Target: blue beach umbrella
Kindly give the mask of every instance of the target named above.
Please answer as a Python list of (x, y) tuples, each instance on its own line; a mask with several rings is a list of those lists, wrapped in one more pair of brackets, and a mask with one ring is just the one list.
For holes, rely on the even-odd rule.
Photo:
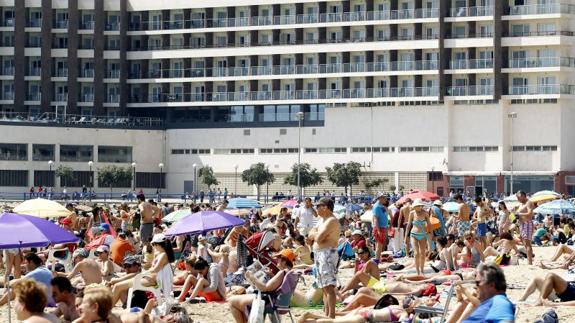
[(244, 198), (232, 198), (234, 199), (230, 199), (228, 204), (227, 209), (243, 209), (260, 208), (262, 207), (259, 203), (258, 201), (250, 199)]
[(550, 215), (571, 214), (575, 214), (575, 206), (568, 201), (564, 200), (555, 200), (550, 202), (542, 204), (533, 211), (536, 213)]

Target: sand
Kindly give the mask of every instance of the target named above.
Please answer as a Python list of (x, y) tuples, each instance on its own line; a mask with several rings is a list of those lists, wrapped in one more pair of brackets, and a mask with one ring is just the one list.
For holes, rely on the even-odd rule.
[[(522, 260), (519, 266), (510, 266), (504, 268), (508, 285), (513, 288), (508, 289), (508, 297), (513, 301), (518, 300), (523, 290), (515, 287), (525, 287), (533, 277), (542, 276), (549, 272), (534, 265), (530, 266), (526, 264), (526, 260)], [(194, 322), (234, 322), (226, 303), (208, 303), (206, 304), (186, 304), (185, 306)], [(547, 308), (542, 306), (535, 306), (527, 304), (520, 304), (518, 307), (516, 322), (535, 322)], [(575, 309), (572, 307), (559, 307), (555, 309), (559, 315), (560, 321), (567, 322), (575, 320)], [(555, 251), (555, 247), (534, 247), (536, 258), (534, 263), (538, 263), (541, 259), (549, 259)], [(353, 273), (353, 269), (343, 269), (340, 273), (340, 281), (345, 283)], [(299, 308), (292, 308), (292, 313), (296, 320), (307, 310)], [(0, 308), (0, 322), (7, 322), (7, 307)], [(560, 275), (566, 273), (566, 270), (552, 270)], [(528, 301), (534, 301), (538, 295), (536, 292)], [(311, 282), (310, 278), (306, 277), (306, 285), (309, 286)], [(298, 288), (305, 290), (306, 287), (300, 282)], [(283, 322), (289, 322), (289, 318), (285, 317)], [(319, 314), (322, 310), (311, 310)], [(12, 318), (15, 323), (16, 321), (14, 314)], [(115, 312), (120, 310), (120, 308), (116, 308)]]

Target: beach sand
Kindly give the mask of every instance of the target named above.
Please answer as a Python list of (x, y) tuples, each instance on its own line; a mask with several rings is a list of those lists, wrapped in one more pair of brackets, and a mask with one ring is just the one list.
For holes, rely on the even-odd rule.
[[(519, 266), (510, 266), (504, 268), (509, 289), (507, 293), (512, 301), (516, 301), (520, 296), (523, 289), (533, 277), (540, 276), (544, 276), (548, 271), (535, 266), (530, 266), (526, 264), (526, 260), (522, 260)], [(226, 303), (208, 303), (206, 304), (186, 304), (185, 306), (194, 322), (203, 322), (207, 323), (216, 322), (234, 322)], [(548, 308), (540, 306), (534, 306), (527, 304), (520, 304), (517, 311), (516, 322), (533, 322), (539, 318)], [(555, 251), (555, 247), (535, 247), (535, 264), (544, 259), (549, 259)], [(575, 321), (575, 312), (574, 308), (564, 307), (555, 308), (559, 316), (561, 322)], [(340, 283), (345, 283), (353, 273), (353, 269), (342, 269), (339, 276)], [(321, 310), (310, 310), (299, 308), (292, 308), (292, 313), (296, 321), (305, 311), (310, 311), (321, 314)], [(7, 307), (0, 308), (0, 322), (7, 322)], [(300, 282), (298, 289), (305, 290), (307, 286), (311, 286), (311, 281), (310, 277), (306, 277), (306, 286)], [(534, 301), (538, 295), (537, 291), (528, 301)], [(552, 270), (561, 275), (567, 272), (564, 270)], [(283, 322), (289, 322), (289, 317), (284, 317)], [(122, 310), (118, 307), (113, 311), (115, 312)], [(11, 318), (16, 322), (14, 313)]]

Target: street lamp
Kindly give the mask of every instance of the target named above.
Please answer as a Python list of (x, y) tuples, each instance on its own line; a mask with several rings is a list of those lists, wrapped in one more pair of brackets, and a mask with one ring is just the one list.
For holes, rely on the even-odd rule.
[(193, 170), (194, 174), (193, 179), (193, 194), (195, 194), (197, 193), (197, 189), (196, 176), (197, 178), (196, 172), (197, 164), (194, 163), (192, 166), (193, 166)]
[(92, 199), (93, 181), (93, 175), (92, 171), (93, 161), (89, 161), (88, 163), (89, 169), (89, 176), (90, 180), (89, 181), (90, 186), (89, 193), (89, 198), (90, 202)]
[(508, 114), (508, 118), (509, 118), (511, 122), (510, 127), (510, 144), (511, 148), (510, 155), (511, 162), (510, 163), (510, 193), (513, 194), (514, 192), (514, 157), (513, 136), (513, 125), (514, 121), (517, 117), (517, 112), (512, 112)]
[(157, 190), (158, 192), (158, 199), (159, 201), (161, 200), (160, 193), (161, 195), (161, 190), (163, 182), (163, 171), (164, 165), (163, 163), (159, 163), (158, 166), (160, 169), (160, 175), (159, 186)]
[(48, 161), (49, 169), (49, 185), (50, 187), (54, 187), (55, 186), (53, 182), (54, 176), (52, 176), (52, 166), (54, 162), (51, 160)]
[(136, 168), (137, 164), (135, 161), (131, 163), (132, 170), (133, 174), (133, 190), (135, 193), (136, 189)]
[(298, 157), (297, 176), (298, 198), (298, 200), (302, 200), (302, 192), (300, 182), (301, 176), (300, 172), (301, 166), (301, 130), (302, 124), (304, 117), (304, 113), (300, 111), (296, 113), (298, 120)]
[(237, 175), (238, 167), (239, 167), (236, 163), (234, 166), (235, 171), (234, 184), (234, 197), (238, 196), (237, 195)]
[[(268, 203), (269, 189), (269, 181), (266, 181), (266, 196), (265, 201), (266, 205)], [(270, 165), (266, 164), (266, 169), (269, 174), (269, 166)]]

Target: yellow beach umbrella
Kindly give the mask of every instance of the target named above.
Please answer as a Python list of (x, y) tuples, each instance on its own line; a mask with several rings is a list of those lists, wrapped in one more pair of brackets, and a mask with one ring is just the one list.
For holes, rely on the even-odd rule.
[[(282, 204), (278, 204), (274, 206), (266, 209), (263, 212), (262, 210), (262, 215), (266, 216), (275, 215), (279, 215), (280, 212), (282, 208)], [(289, 213), (289, 208), (288, 211)]]
[(538, 203), (545, 202), (553, 200), (559, 199), (560, 197), (554, 194), (543, 194), (539, 195), (533, 196), (530, 198), (530, 201)]
[(66, 209), (64, 206), (57, 202), (40, 198), (25, 201), (14, 208), (14, 213), (30, 215), (43, 218), (53, 218), (64, 217), (69, 216), (72, 212)]

